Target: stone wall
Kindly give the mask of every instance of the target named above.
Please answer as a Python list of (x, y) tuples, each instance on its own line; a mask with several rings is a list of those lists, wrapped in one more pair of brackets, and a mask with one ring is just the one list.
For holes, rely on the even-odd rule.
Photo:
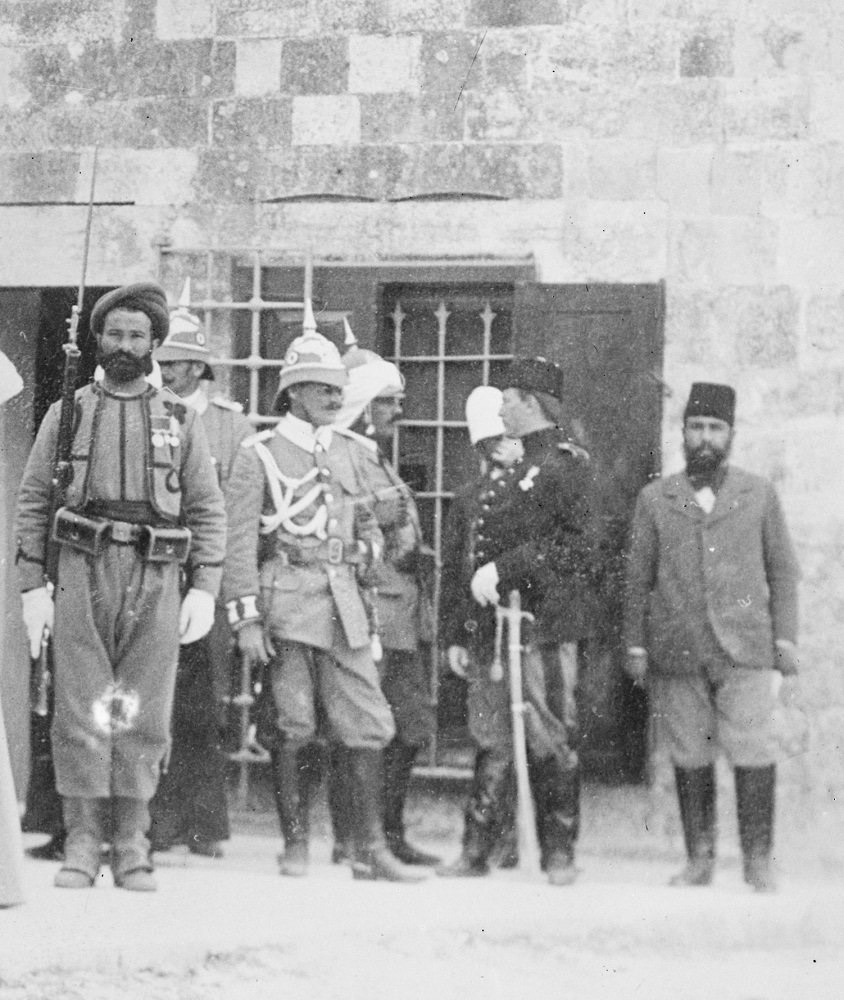
[[(805, 692), (813, 719), (807, 752), (788, 764), (789, 786), (813, 805), (801, 815), (825, 816), (844, 790), (844, 626), (844, 467), (844, 7), (821, 0), (508, 0), (104, 0), (0, 4), (0, 285), (76, 284), (84, 214), (86, 194), (93, 142), (101, 145), (97, 208), (89, 279), (101, 285), (143, 278), (157, 271), (157, 245), (264, 244), (299, 257), (305, 249), (343, 260), (532, 256), (543, 282), (666, 282), (665, 465), (679, 463), (679, 418), (689, 383), (696, 377), (730, 380), (740, 393), (736, 460), (775, 478), (801, 553)], [(475, 195), (444, 204), (438, 195)]]

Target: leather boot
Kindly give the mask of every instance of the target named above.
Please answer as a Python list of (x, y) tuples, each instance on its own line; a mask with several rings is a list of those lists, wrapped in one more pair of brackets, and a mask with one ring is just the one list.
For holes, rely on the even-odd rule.
[(311, 761), (308, 757), (309, 746), (299, 747), (283, 744), (271, 753), (274, 793), (284, 845), (284, 852), (279, 856), (280, 872), (284, 876), (299, 877), (306, 875), (309, 861), (309, 795), (312, 779), (310, 772)]
[(329, 749), (328, 803), (333, 835), (332, 863), (337, 864), (352, 863), (354, 850), (353, 835), (353, 823), (351, 813), (351, 804), (349, 800), (349, 781), (347, 748), (338, 743), (331, 743)]
[(404, 865), (389, 851), (384, 837), (382, 817), (383, 756), (381, 750), (358, 748), (347, 748), (347, 755), (349, 776), (350, 800), (352, 805), (355, 840), (355, 854), (353, 864), (353, 877), (357, 879), (380, 880), (399, 882), (417, 882), (427, 878), (427, 873), (417, 868)]
[(455, 862), (437, 867), (437, 874), (442, 877), (476, 877), (488, 874), (490, 857), (499, 827), (498, 817), (508, 785), (509, 763), (485, 750), (477, 752), (472, 792), (464, 814), (464, 827), (462, 853)]
[(115, 885), (126, 890), (144, 892), (155, 891), (157, 887), (150, 858), (150, 846), (146, 835), (150, 826), (149, 804), (146, 800), (126, 797), (116, 797), (112, 800), (113, 836), (111, 865)]
[(388, 848), (402, 863), (409, 865), (433, 866), (440, 863), (440, 858), (420, 850), (407, 843), (405, 838), (404, 809), (414, 761), (417, 753), (417, 748), (395, 739), (384, 751), (385, 783), (384, 830)]
[(743, 862), (744, 880), (757, 892), (773, 892), (777, 888), (771, 868), (775, 797), (776, 768), (774, 764), (762, 767), (735, 767), (735, 778), (738, 820)]
[(671, 886), (702, 886), (711, 884), (714, 873), (716, 833), (716, 774), (714, 764), (699, 768), (685, 768), (675, 767), (675, 779), (687, 857), (686, 867), (668, 881)]
[(109, 800), (100, 798), (64, 797), (63, 802), (64, 821), (67, 832), (64, 863), (54, 879), (54, 886), (61, 888), (88, 888), (94, 885), (100, 866), (100, 848), (105, 836), (106, 824), (106, 814)]
[(30, 857), (37, 860), (62, 861), (65, 859), (65, 851), (66, 831), (62, 828), (61, 830), (53, 834), (49, 840), (43, 844), (30, 848), (26, 849), (25, 853)]
[(574, 861), (576, 844), (580, 825), (580, 781), (578, 768), (564, 768), (556, 757), (549, 757), (540, 761), (532, 761), (529, 770), (536, 809), (537, 831), (541, 849), (542, 865), (550, 884), (558, 886), (570, 885), (576, 880), (577, 872)]

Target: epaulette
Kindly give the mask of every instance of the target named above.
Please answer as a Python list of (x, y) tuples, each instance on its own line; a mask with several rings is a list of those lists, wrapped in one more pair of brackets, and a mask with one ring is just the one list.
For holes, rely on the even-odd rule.
[(222, 409), (238, 413), (243, 413), (243, 407), (241, 404), (221, 396), (215, 396), (210, 402)]
[(558, 451), (570, 454), (582, 460), (589, 460), (590, 456), (589, 452), (581, 446), (569, 440), (558, 442), (557, 447)]
[(345, 427), (333, 426), (332, 430), (337, 433), (354, 441), (362, 445), (369, 451), (377, 454), (378, 447), (377, 442), (373, 439), (360, 434)]
[(241, 447), (251, 447), (258, 443), (261, 443), (272, 438), (276, 432), (272, 429), (264, 429), (266, 430), (259, 431), (243, 439), (241, 443)]

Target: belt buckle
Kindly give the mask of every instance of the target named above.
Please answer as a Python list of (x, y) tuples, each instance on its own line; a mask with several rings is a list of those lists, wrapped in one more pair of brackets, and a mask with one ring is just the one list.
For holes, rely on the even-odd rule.
[(137, 526), (128, 522), (112, 521), (110, 531), (111, 540), (115, 542), (127, 544), (134, 542), (137, 538)]
[(336, 537), (332, 537), (327, 540), (327, 560), (329, 564), (337, 565), (343, 562), (343, 550), (344, 548), (342, 539)]

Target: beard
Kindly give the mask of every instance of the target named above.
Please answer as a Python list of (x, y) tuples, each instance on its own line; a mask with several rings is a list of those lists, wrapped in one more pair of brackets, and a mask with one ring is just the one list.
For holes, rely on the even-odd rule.
[(695, 448), (684, 446), (684, 450), (686, 462), (686, 470), (689, 475), (695, 477), (710, 477), (715, 474), (728, 457), (729, 447), (723, 449), (706, 443)]
[(118, 350), (113, 352), (105, 353), (100, 349), (97, 353), (97, 361), (102, 367), (109, 379), (118, 384), (126, 384), (151, 373), (153, 369), (152, 355), (151, 351), (141, 356)]

